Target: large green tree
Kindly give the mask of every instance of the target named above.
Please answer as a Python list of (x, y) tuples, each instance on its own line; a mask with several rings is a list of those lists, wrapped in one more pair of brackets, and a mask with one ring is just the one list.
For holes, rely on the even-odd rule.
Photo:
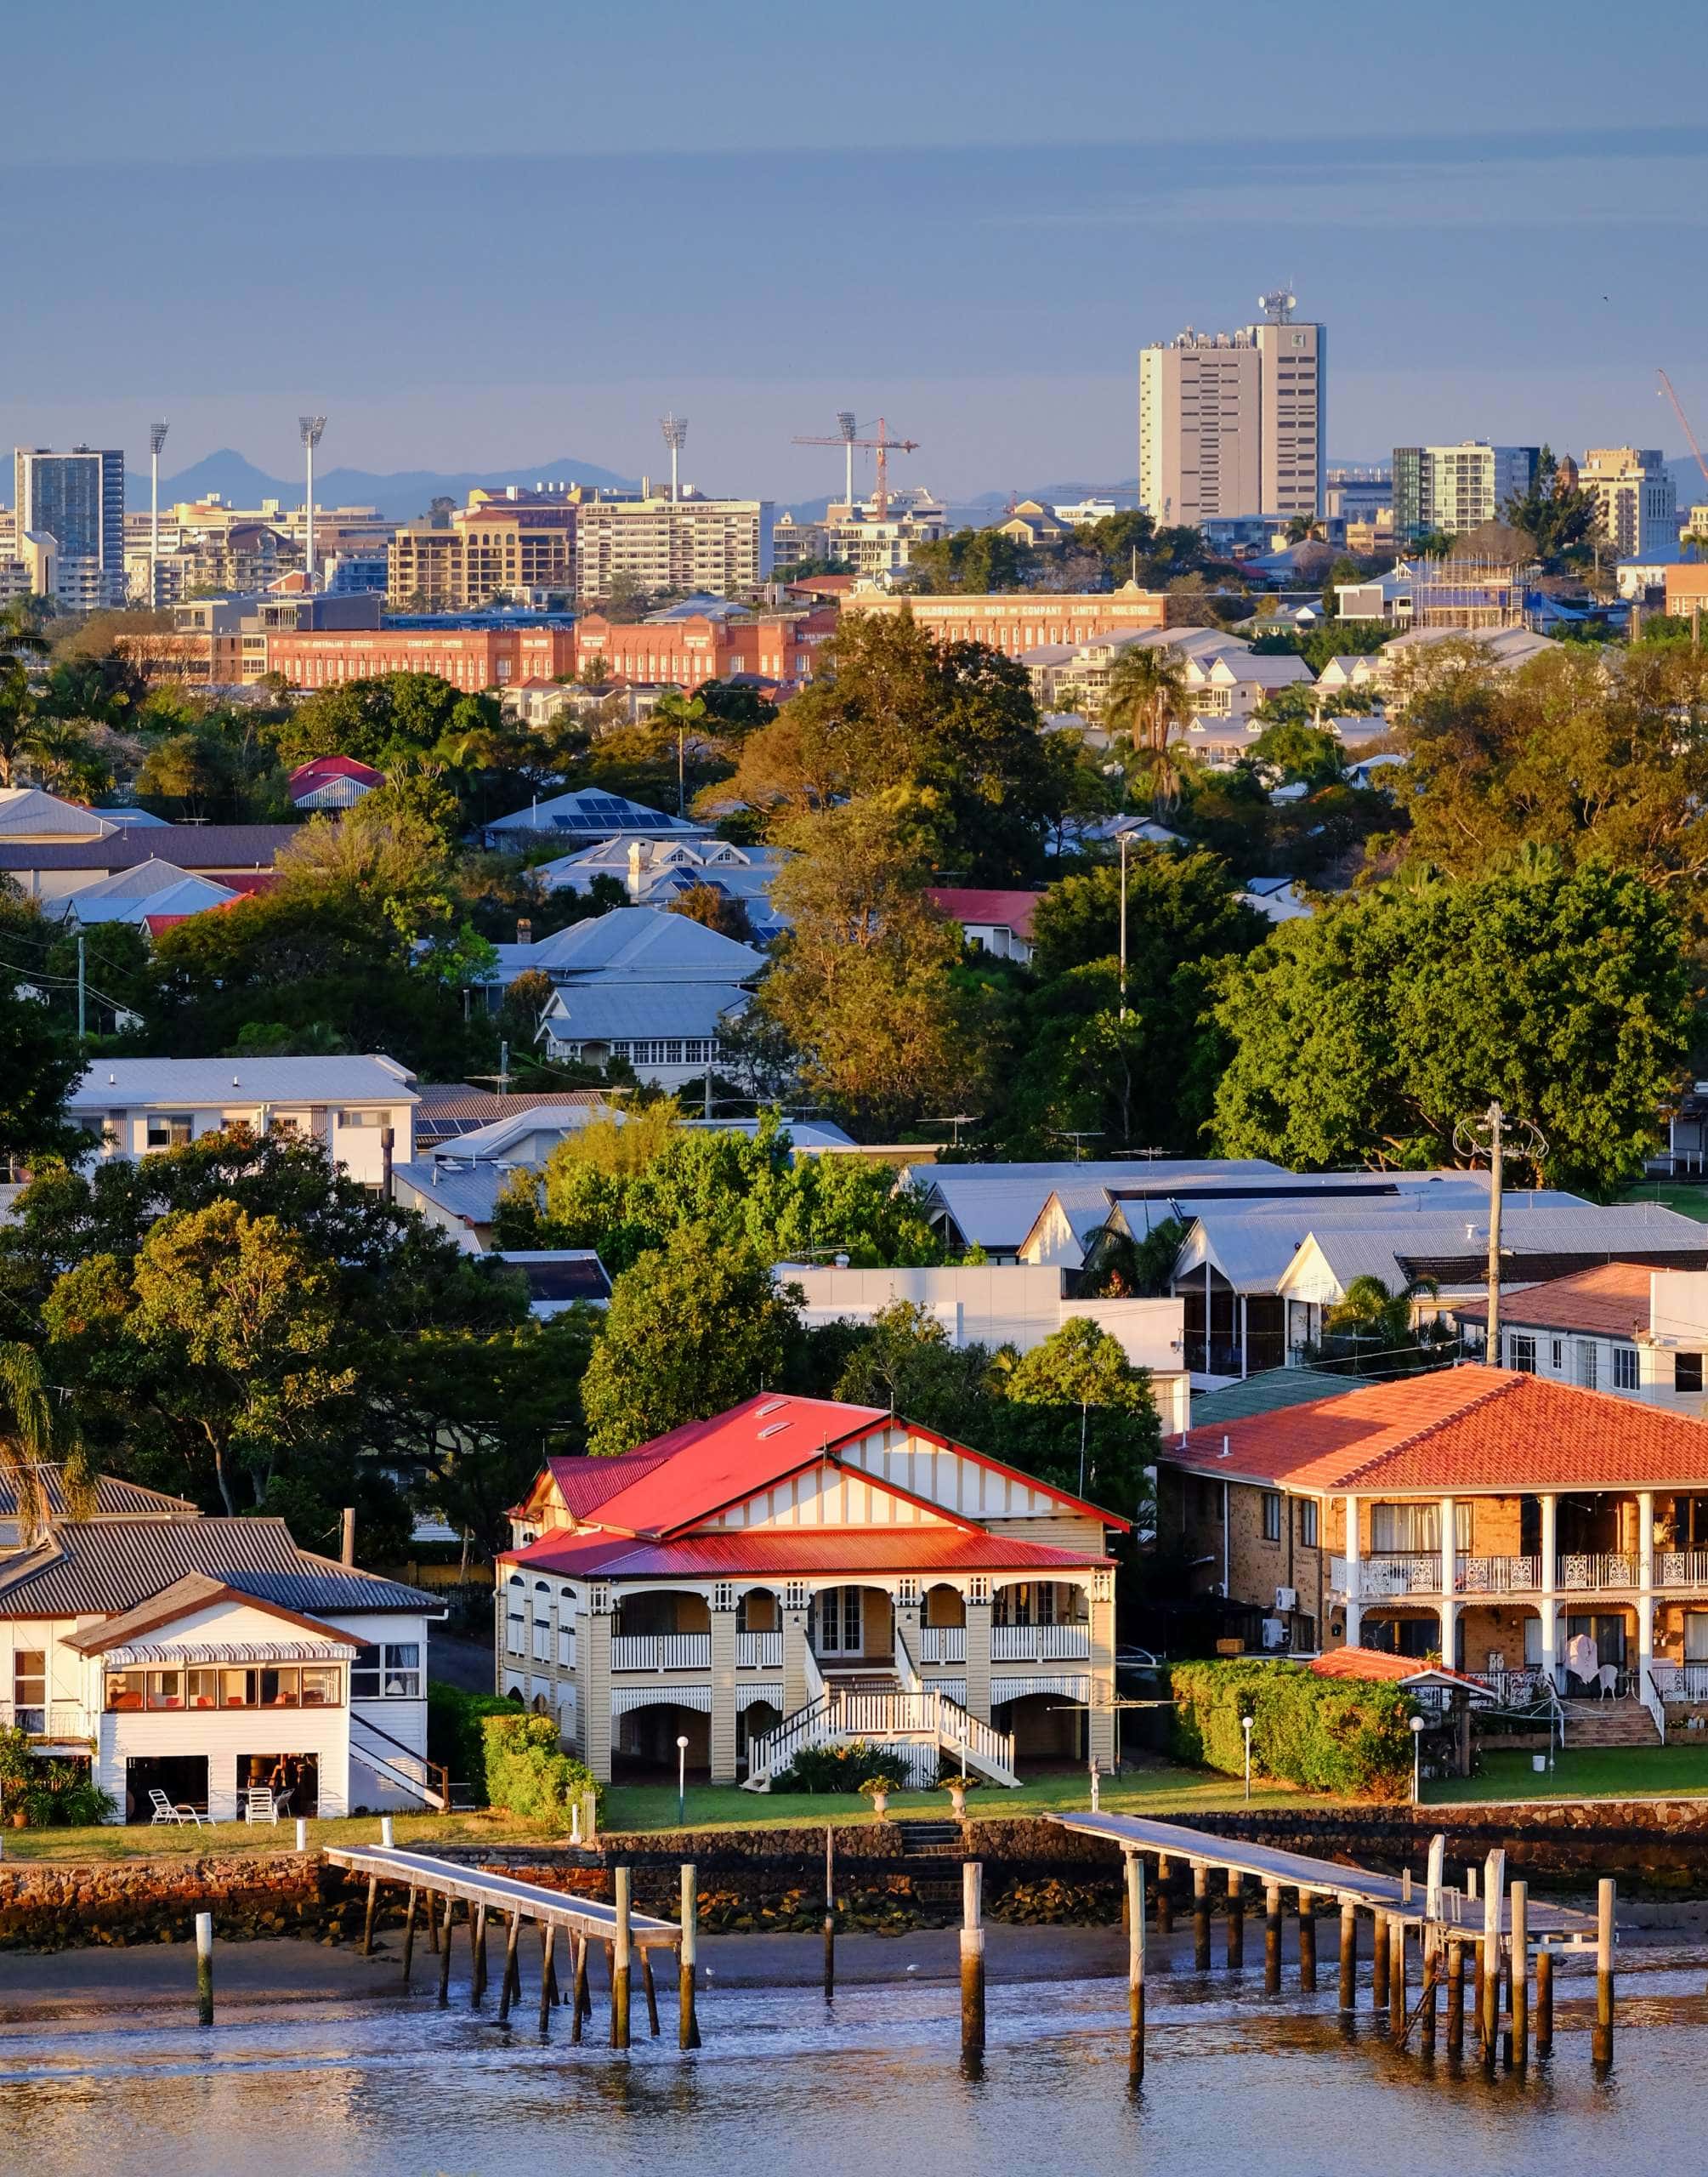
[(1455, 1127), (1498, 1097), (1512, 1117), (1539, 1126), (1548, 1144), (1542, 1167), (1552, 1183), (1604, 1197), (1636, 1174), (1655, 1140), (1657, 1115), (1684, 1067), (1694, 1007), (1678, 911), (1641, 878), (1592, 863), (1568, 874), (1541, 856), (1521, 868), (1473, 881), (1398, 884), (1280, 926), (1256, 952), (1226, 970), (1215, 1013), (1232, 1050), (1215, 1095), (1214, 1137), (1223, 1155), (1267, 1155), (1295, 1168), (1455, 1162)]

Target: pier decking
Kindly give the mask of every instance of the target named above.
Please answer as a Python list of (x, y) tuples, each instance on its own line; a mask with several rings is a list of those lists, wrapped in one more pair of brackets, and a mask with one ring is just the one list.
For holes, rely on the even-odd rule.
[[(330, 1862), (373, 1880), (395, 1884), (501, 1914), (518, 1913), (525, 1919), (599, 1942), (616, 1942), (618, 1932), (618, 1908), (615, 1904), (570, 1896), (542, 1886), (425, 1854), (394, 1848), (329, 1848), (324, 1855)], [(629, 1938), (634, 1948), (677, 1948), (682, 1939), (678, 1924), (631, 1912), (627, 1917)]]

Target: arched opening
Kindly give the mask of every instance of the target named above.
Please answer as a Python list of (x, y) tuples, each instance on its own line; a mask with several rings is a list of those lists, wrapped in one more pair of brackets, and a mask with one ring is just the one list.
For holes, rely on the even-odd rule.
[(922, 1599), (920, 1663), (928, 1665), (963, 1664), (965, 1660), (966, 1603), (962, 1591), (947, 1583), (937, 1583), (927, 1589)]
[(761, 1694), (743, 1702), (739, 1696), (736, 1719), (736, 1762), (738, 1775), (747, 1771), (751, 1744), (777, 1727), (783, 1719), (782, 1709), (776, 1702)]
[(1015, 1771), (1024, 1776), (1076, 1768), (1086, 1761), (1088, 1725), (1087, 1710), (1070, 1694), (1053, 1691), (1027, 1693), (991, 1705), (992, 1725), (1013, 1734)]
[(611, 1629), (610, 1661), (614, 1674), (632, 1670), (706, 1669), (711, 1664), (710, 1612), (705, 1595), (690, 1590), (650, 1589), (618, 1594)]
[(884, 1589), (869, 1586), (847, 1585), (824, 1589), (813, 1596), (809, 1613), (809, 1637), (814, 1655), (826, 1677), (868, 1670), (891, 1671), (894, 1660), (894, 1616), (891, 1598)]
[(738, 1669), (781, 1668), (783, 1654), (781, 1600), (775, 1590), (762, 1586), (743, 1590), (737, 1597), (735, 1612), (736, 1662)]
[(678, 1736), (687, 1736), (686, 1773), (689, 1782), (706, 1782), (710, 1766), (710, 1715), (706, 1712), (663, 1697), (619, 1707), (623, 1697), (620, 1690), (614, 1692), (612, 1776), (615, 1782), (674, 1784), (678, 1778)]
[(1080, 1583), (1064, 1581), (1030, 1579), (1007, 1582), (994, 1589), (992, 1598), (991, 1662), (1083, 1660), (1089, 1656), (1089, 1610), (1085, 1589)]

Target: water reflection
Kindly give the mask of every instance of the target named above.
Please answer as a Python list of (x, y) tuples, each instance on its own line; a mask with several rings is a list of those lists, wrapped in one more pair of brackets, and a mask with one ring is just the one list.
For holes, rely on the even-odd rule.
[(543, 2043), (530, 2015), (508, 2032), (465, 2006), (440, 2011), (428, 1992), (406, 2001), (230, 2002), (211, 2034), (197, 2029), (184, 2004), (64, 2001), (51, 2015), (0, 2013), (0, 2117), (10, 2166), (44, 2177), (218, 2177), (281, 2163), (327, 2177), (513, 2176), (519, 2162), (597, 2177), (661, 2162), (685, 2177), (763, 2168), (834, 2177), (928, 2164), (1076, 2174), (1114, 2156), (1148, 2169), (1314, 2177), (1328, 2167), (1394, 2168), (1411, 2177), (1605, 2177), (1613, 2168), (1679, 2164), (1678, 2112), (1708, 2082), (1708, 2004), (1699, 1970), (1630, 1975), (1612, 2077), (1597, 2083), (1590, 2066), (1591, 2003), (1562, 1987), (1553, 2057), (1489, 2075), (1477, 2060), (1393, 2049), (1370, 2006), (1343, 2018), (1332, 1996), (1264, 1998), (1221, 1976), (1160, 1975), (1150, 1992), (1145, 2077), (1131, 2081), (1124, 1985), (1107, 1979), (989, 1988), (985, 2056), (962, 2067), (954, 1984), (848, 1985), (828, 2008), (818, 1990), (729, 1990), (703, 1999), (704, 2050), (683, 2057), (667, 2000), (662, 2037), (614, 2058), (598, 2033), (575, 2048), (560, 2009)]

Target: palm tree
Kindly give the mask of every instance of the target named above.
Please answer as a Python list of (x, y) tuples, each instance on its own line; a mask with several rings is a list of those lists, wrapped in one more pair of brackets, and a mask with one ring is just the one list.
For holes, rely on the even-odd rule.
[(1416, 1300), (1438, 1293), (1438, 1282), (1428, 1276), (1415, 1278), (1393, 1293), (1381, 1277), (1368, 1273), (1353, 1278), (1339, 1304), (1325, 1312), (1324, 1333), (1345, 1337), (1351, 1340), (1355, 1363), (1361, 1346), (1368, 1344), (1372, 1358), (1388, 1357), (1391, 1365), (1400, 1351), (1417, 1348), (1421, 1339), (1413, 1319)]
[(1111, 670), (1103, 713), (1104, 725), (1129, 734), (1135, 753), (1142, 756), (1150, 780), (1153, 803), (1160, 813), (1172, 808), (1179, 797), (1180, 773), (1170, 751), (1170, 735), (1193, 715), (1183, 665), (1174, 649), (1134, 643), (1124, 650)]
[(27, 1545), (40, 1538), (52, 1515), (43, 1470), (52, 1464), (61, 1468), (63, 1498), (75, 1516), (88, 1508), (93, 1491), (92, 1479), (75, 1429), (57, 1405), (36, 1352), (20, 1343), (0, 1342), (0, 1477), (12, 1490), (21, 1540)]

